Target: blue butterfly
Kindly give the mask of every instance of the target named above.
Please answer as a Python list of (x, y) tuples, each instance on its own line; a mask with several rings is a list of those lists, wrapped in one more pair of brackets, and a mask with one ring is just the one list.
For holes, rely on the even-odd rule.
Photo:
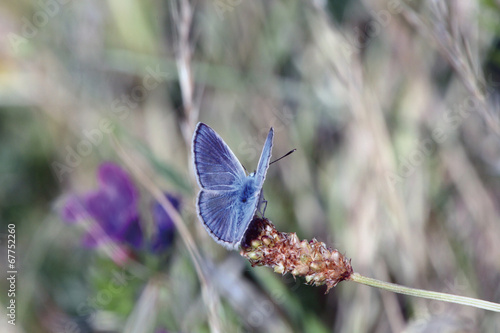
[(269, 132), (260, 157), (257, 170), (247, 176), (245, 171), (238, 159), (218, 134), (206, 124), (199, 122), (194, 132), (192, 144), (193, 163), (198, 183), (201, 189), (197, 198), (197, 213), (205, 228), (215, 241), (229, 249), (237, 249), (256, 211), (264, 201), (262, 193), (262, 188), (270, 161), (274, 132), (272, 127)]

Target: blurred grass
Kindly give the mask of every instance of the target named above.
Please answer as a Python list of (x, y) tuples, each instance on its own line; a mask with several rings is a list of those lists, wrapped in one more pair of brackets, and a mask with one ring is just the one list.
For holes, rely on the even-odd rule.
[[(5, 235), (8, 223), (16, 223), (18, 253), (18, 324), (14, 328), (1, 319), (1, 332), (153, 332), (163, 327), (170, 331), (207, 332), (215, 314), (223, 332), (389, 332), (500, 332), (499, 315), (452, 305), (389, 294), (344, 282), (324, 296), (324, 289), (307, 286), (287, 276), (281, 277), (266, 268), (251, 268), (235, 253), (230, 253), (211, 240), (197, 220), (193, 201), (197, 189), (191, 170), (189, 140), (197, 120), (208, 123), (222, 136), (250, 173), (255, 167), (269, 126), (275, 128), (274, 158), (296, 147), (298, 152), (269, 168), (264, 189), (268, 205), (266, 214), (282, 231), (294, 231), (302, 238), (318, 238), (349, 256), (356, 271), (372, 277), (411, 286), (500, 302), (500, 144), (498, 128), (499, 10), (497, 2), (428, 2), (399, 7), (402, 12), (383, 17), (393, 2), (247, 1), (192, 2), (192, 26), (183, 17), (183, 1), (127, 1), (15, 2), (0, 4), (0, 180), (1, 235)], [(53, 162), (67, 164), (68, 149), (78, 150), (88, 131), (99, 130), (103, 118), (114, 126), (113, 134), (161, 189), (184, 195), (183, 220), (200, 248), (212, 304), (206, 304), (192, 261), (180, 236), (165, 261), (142, 252), (136, 260), (146, 269), (109, 300), (95, 300), (106, 291), (116, 269), (136, 274), (137, 267), (117, 267), (103, 252), (82, 249), (80, 229), (62, 223), (57, 212), (65, 194), (96, 188), (95, 169), (104, 160), (121, 161), (107, 133), (69, 172), (57, 175)], [(155, 87), (148, 90), (146, 79), (154, 69), (162, 73)], [(144, 213), (150, 192), (140, 183)], [(92, 299), (92, 317), (78, 310)], [(187, 43), (181, 37), (181, 26), (188, 23)], [(186, 69), (192, 72), (192, 83), (178, 73)], [(0, 294), (3, 319), (8, 295)], [(185, 88), (193, 88), (192, 100), (186, 101)], [(181, 58), (183, 47), (193, 51)], [(7, 257), (3, 236), (1, 255)], [(7, 290), (4, 277), (0, 289)]]

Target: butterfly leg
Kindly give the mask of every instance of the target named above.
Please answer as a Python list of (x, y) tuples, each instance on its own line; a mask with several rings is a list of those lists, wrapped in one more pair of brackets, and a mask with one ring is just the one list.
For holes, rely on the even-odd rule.
[(262, 211), (262, 217), (264, 217), (266, 208), (267, 208), (267, 205), (268, 201), (264, 199), (263, 199), (261, 203), (264, 204), (264, 209)]
[[(265, 211), (266, 210), (268, 201), (264, 199), (263, 191), (261, 190), (259, 197), (258, 210), (261, 215), (261, 217), (264, 217)], [(263, 209), (262, 210), (262, 205), (264, 205)]]

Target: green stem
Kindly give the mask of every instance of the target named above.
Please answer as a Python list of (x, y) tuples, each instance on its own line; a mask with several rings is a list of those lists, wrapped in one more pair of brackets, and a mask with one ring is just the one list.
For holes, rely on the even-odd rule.
[(497, 312), (500, 312), (500, 304), (482, 300), (450, 294), (430, 291), (401, 286), (396, 284), (381, 281), (363, 276), (357, 273), (353, 273), (350, 277), (351, 281), (382, 289), (398, 293), (424, 298), (460, 304)]

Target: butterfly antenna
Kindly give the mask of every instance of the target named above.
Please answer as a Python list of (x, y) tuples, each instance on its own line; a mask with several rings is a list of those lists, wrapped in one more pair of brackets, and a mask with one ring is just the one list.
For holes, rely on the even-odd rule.
[(277, 162), (282, 159), (288, 156), (297, 150), (298, 149), (294, 149), (290, 151), (281, 157), (269, 163), (269, 165), (273, 164), (273, 163)]

